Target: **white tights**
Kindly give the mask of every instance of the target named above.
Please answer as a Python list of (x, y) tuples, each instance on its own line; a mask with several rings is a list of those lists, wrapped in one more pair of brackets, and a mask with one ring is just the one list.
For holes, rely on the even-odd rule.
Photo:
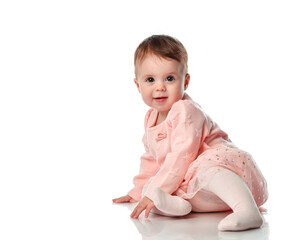
[[(240, 177), (231, 171), (223, 168), (211, 178), (209, 183), (202, 192), (203, 195), (205, 191), (207, 191), (212, 193), (219, 197), (219, 204), (215, 203), (214, 206), (206, 199), (204, 195), (198, 196), (188, 201), (176, 196), (170, 195), (157, 188), (153, 191), (152, 199), (156, 207), (155, 212), (159, 214), (170, 216), (182, 216), (191, 212), (191, 210), (199, 212), (225, 211), (231, 209), (234, 211), (226, 217), (219, 223), (218, 228), (221, 231), (237, 231), (260, 227), (263, 223), (263, 219), (249, 189)], [(195, 201), (200, 199), (202, 201)]]

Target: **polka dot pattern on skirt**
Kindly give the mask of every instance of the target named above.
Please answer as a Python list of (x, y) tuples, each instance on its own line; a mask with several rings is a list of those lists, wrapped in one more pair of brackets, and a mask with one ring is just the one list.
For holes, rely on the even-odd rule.
[(225, 147), (220, 147), (207, 150), (196, 158), (190, 165), (183, 182), (177, 194), (182, 197), (188, 199), (192, 198), (195, 194), (208, 184), (212, 176), (214, 175), (223, 168), (230, 170), (235, 173), (246, 183), (252, 194), (258, 206), (262, 205), (268, 199), (267, 184), (262, 174), (254, 160), (250, 154), (237, 148)]

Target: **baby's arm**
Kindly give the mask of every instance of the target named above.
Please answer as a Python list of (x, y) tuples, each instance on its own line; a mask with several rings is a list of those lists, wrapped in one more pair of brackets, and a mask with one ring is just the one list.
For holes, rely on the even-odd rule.
[(135, 202), (140, 200), (141, 198), (143, 188), (145, 184), (146, 184), (150, 177), (154, 176), (157, 171), (157, 168), (155, 159), (147, 152), (141, 156), (141, 162), (140, 167), (139, 174), (134, 177), (133, 182), (135, 186), (129, 191), (127, 195), (117, 198), (113, 199), (113, 203), (118, 203)]
[(113, 202), (117, 203), (132, 202), (138, 201), (141, 200), (142, 191), (144, 186), (151, 177), (155, 175), (158, 170), (159, 167), (154, 157), (151, 155), (147, 146), (146, 136), (144, 133), (143, 140), (143, 141), (145, 149), (145, 153), (141, 156), (140, 161), (140, 168), (139, 173), (138, 175), (134, 177), (133, 182), (135, 186), (129, 191), (127, 195), (119, 198), (113, 199)]
[(171, 150), (167, 155), (163, 164), (158, 172), (152, 179), (144, 195), (151, 198), (152, 192), (156, 187), (169, 194), (171, 194), (176, 191), (182, 182), (190, 164), (196, 157), (199, 150), (204, 129), (206, 119), (200, 110), (190, 103), (185, 103), (179, 102), (174, 105), (170, 116), (168, 122), (172, 129), (171, 140), (170, 138), (171, 146)]
[(127, 194), (137, 201), (141, 200), (143, 187), (148, 181), (148, 180), (156, 174), (159, 168), (159, 167), (156, 161), (152, 155), (148, 152), (147, 152), (141, 156), (141, 160), (139, 174), (133, 178), (134, 187)]

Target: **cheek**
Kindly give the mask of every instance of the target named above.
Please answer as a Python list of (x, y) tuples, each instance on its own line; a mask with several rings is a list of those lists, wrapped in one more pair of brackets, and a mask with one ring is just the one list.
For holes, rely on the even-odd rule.
[(171, 89), (172, 94), (176, 95), (174, 96), (181, 97), (184, 93), (184, 89), (183, 85), (179, 84), (175, 86)]
[(145, 100), (151, 97), (151, 93), (150, 89), (146, 88), (140, 88), (140, 92), (142, 96), (143, 99)]

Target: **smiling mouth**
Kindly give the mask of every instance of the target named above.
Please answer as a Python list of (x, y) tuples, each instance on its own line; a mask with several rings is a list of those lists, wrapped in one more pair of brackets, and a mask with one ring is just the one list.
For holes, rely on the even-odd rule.
[(168, 97), (156, 97), (158, 98), (154, 98), (157, 99), (166, 99)]
[(166, 97), (156, 97), (158, 98), (154, 98), (156, 102), (163, 102), (168, 98)]

